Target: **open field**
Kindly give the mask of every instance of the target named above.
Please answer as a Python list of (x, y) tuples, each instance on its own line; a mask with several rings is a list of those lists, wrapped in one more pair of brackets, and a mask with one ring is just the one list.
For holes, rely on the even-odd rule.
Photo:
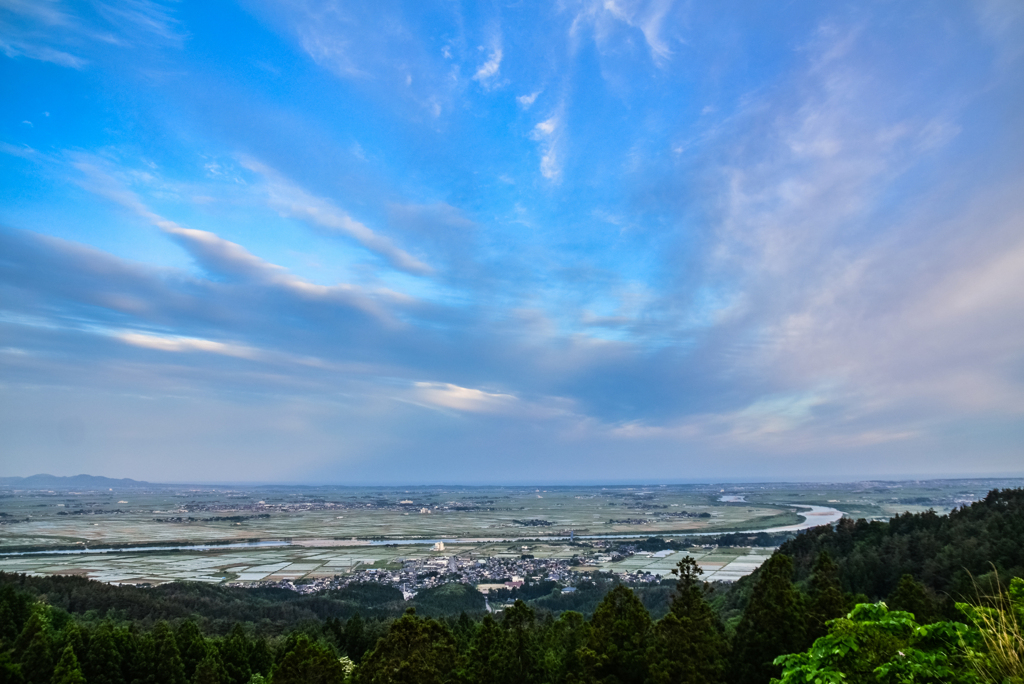
[(0, 550), (50, 547), (217, 542), (265, 539), (458, 539), (555, 537), (573, 535), (696, 533), (765, 528), (795, 524), (801, 520), (793, 507), (769, 502), (722, 502), (716, 488), (662, 487), (553, 488), (423, 488), (398, 490), (354, 488), (270, 488), (255, 490), (184, 488), (80, 492), (12, 492), (0, 500), (5, 524), (0, 525)]
[(0, 570), (38, 575), (57, 574), (75, 574), (110, 583), (153, 584), (182, 580), (218, 583), (226, 581), (245, 582), (299, 581), (348, 574), (371, 568), (396, 568), (408, 560), (446, 559), (455, 556), (462, 560), (497, 558), (518, 559), (525, 550), (536, 559), (571, 559), (575, 554), (592, 561), (578, 570), (586, 572), (598, 570), (620, 573), (642, 571), (667, 577), (678, 562), (686, 555), (694, 556), (705, 572), (705, 579), (734, 580), (753, 571), (770, 555), (772, 549), (729, 548), (692, 550), (658, 554), (640, 553), (619, 561), (613, 561), (599, 550), (588, 550), (566, 544), (530, 543), (526, 545), (503, 543), (468, 543), (447, 545), (443, 551), (433, 551), (426, 545), (406, 545), (254, 548), (237, 550), (190, 552), (116, 552), (82, 555), (41, 556), (37, 555), (0, 558)]
[[(578, 541), (622, 534), (641, 539), (653, 535), (692, 534), (785, 527), (801, 521), (796, 506), (826, 506), (851, 516), (884, 519), (897, 512), (933, 509), (941, 513), (980, 497), (994, 487), (1020, 486), (1021, 480), (968, 480), (896, 483), (693, 485), (594, 487), (430, 487), (408, 488), (282, 487), (240, 488), (169, 486), (83, 491), (23, 491), (0, 488), (0, 571), (40, 574), (80, 574), (107, 582), (158, 583), (183, 579), (210, 582), (300, 581), (399, 565), (405, 560), (457, 556), (461, 559), (517, 557), (527, 549), (536, 558), (571, 558), (575, 553), (587, 557), (589, 569), (667, 575), (683, 552), (662, 557), (641, 553), (614, 562), (598, 549), (583, 550), (563, 539), (571, 534)], [(731, 580), (753, 571), (770, 552), (767, 548), (691, 549), (709, 579)], [(192, 549), (37, 555), (46, 550), (191, 545), (213, 543), (209, 550)], [(280, 545), (227, 548), (217, 544), (274, 541)], [(444, 552), (430, 551), (433, 540), (445, 540)]]

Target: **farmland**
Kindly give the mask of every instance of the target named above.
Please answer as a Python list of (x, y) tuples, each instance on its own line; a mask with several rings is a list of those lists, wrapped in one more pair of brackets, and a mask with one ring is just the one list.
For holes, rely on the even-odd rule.
[(897, 512), (933, 509), (943, 513), (1005, 482), (972, 480), (913, 483), (706, 485), (590, 487), (419, 487), (415, 488), (146, 486), (78, 491), (0, 489), (0, 570), (36, 574), (77, 574), (112, 583), (160, 583), (178, 580), (213, 582), (299, 582), (357, 573), (373, 568), (396, 568), (412, 560), (457, 557), (464, 560), (529, 556), (538, 559), (583, 559), (579, 571), (645, 572), (665, 576), (685, 552), (695, 556), (709, 579), (733, 580), (754, 570), (771, 550), (746, 547), (701, 548), (696, 540), (690, 550), (661, 556), (641, 553), (613, 559), (604, 550), (608, 540), (785, 528), (802, 522), (798, 507), (819, 506), (851, 516), (884, 519)]

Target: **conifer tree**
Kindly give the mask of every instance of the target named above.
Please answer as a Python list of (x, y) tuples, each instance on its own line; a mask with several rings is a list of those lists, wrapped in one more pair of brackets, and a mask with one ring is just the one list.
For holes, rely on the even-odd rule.
[(344, 649), (346, 653), (355, 663), (359, 663), (369, 646), (366, 639), (364, 622), (358, 612), (345, 622), (344, 633)]
[(57, 637), (55, 645), (55, 652), (63, 653), (64, 649), (67, 645), (71, 645), (80, 664), (86, 656), (86, 644), (84, 636), (80, 627), (73, 619), (69, 619), (63, 627)]
[(32, 606), (32, 599), (28, 594), (17, 591), (12, 585), (6, 584), (0, 588), (0, 647), (9, 647), (17, 638), (33, 611)]
[(15, 653), (20, 653), (21, 657), (20, 663), (22, 676), (26, 684), (48, 684), (51, 680), (54, 669), (51, 638), (47, 629), (39, 629), (34, 635), (25, 649), (20, 651), (15, 647)]
[(19, 632), (16, 616), (10, 604), (7, 600), (0, 600), (0, 652), (1, 652), (12, 646), (18, 636)]
[(12, 656), (12, 651), (0, 651), (0, 684), (23, 684), (23, 679), (21, 673), (21, 666)]
[(236, 622), (227, 638), (221, 643), (220, 654), (228, 679), (229, 684), (247, 684), (251, 676), (250, 655), (250, 643), (241, 624)]
[(192, 680), (192, 684), (227, 684), (227, 676), (219, 655), (215, 649), (210, 649), (204, 657), (197, 665), (194, 672)]
[(925, 586), (916, 580), (909, 574), (903, 574), (896, 588), (890, 596), (887, 605), (892, 610), (911, 612), (919, 624), (928, 624), (936, 619), (936, 609), (933, 601), (929, 596)]
[(552, 684), (566, 684), (570, 675), (580, 671), (579, 650), (586, 646), (590, 633), (590, 626), (579, 612), (565, 610), (548, 628), (542, 637), (541, 667), (545, 674), (546, 681)]
[(591, 634), (585, 647), (580, 650), (581, 670), (571, 678), (579, 682), (599, 682), (603, 684), (642, 684), (647, 679), (648, 671), (649, 641), (652, 625), (649, 613), (631, 589), (623, 585), (618, 585), (609, 592), (596, 609), (591, 622)]
[(39, 633), (45, 632), (49, 638), (50, 625), (44, 610), (35, 607), (26, 621), (13, 646), (15, 653), (24, 653), (31, 643)]
[(126, 663), (131, 675), (125, 678), (129, 684), (158, 684), (156, 679), (159, 666), (155, 653), (155, 641), (153, 633), (139, 633), (135, 635), (135, 647), (130, 661)]
[(265, 637), (259, 637), (253, 642), (250, 654), (250, 669), (253, 674), (269, 675), (273, 665), (273, 656)]
[(186, 684), (183, 665), (174, 635), (166, 621), (160, 621), (155, 626), (152, 633), (152, 675), (154, 684)]
[(75, 654), (73, 644), (69, 643), (65, 647), (61, 657), (55, 669), (51, 680), (52, 684), (86, 684), (86, 680), (80, 667), (78, 659)]
[(122, 658), (115, 641), (113, 627), (109, 622), (105, 622), (96, 629), (90, 638), (88, 652), (82, 662), (83, 672), (89, 684), (124, 684), (122, 669)]
[(768, 684), (772, 677), (779, 677), (782, 668), (773, 664), (774, 659), (779, 656), (804, 650), (807, 645), (805, 624), (806, 616), (801, 596), (792, 583), (793, 563), (789, 557), (776, 552), (761, 567), (748, 604), (737, 627), (732, 658), (732, 681), (736, 684)]
[[(388, 631), (377, 643), (374, 649), (366, 654), (354, 674), (354, 684), (446, 684), (457, 680), (457, 654), (454, 638), (446, 627), (433, 620), (424, 620), (417, 617), (414, 609), (409, 608), (401, 618), (393, 623)], [(277, 670), (273, 680), (277, 684)]]
[(516, 600), (513, 606), (504, 611), (502, 622), (504, 633), (503, 643), (499, 653), (498, 667), (493, 671), (494, 681), (500, 684), (531, 684), (539, 679), (538, 655), (534, 627), (535, 612), (521, 600)]
[(207, 655), (208, 648), (206, 642), (197, 624), (192, 620), (185, 620), (175, 629), (175, 639), (182, 662), (185, 681), (192, 681), (197, 666)]
[(149, 655), (151, 640), (147, 635), (138, 634), (133, 628), (115, 630), (113, 634), (115, 643), (121, 658), (121, 664), (122, 676), (124, 684), (132, 684), (145, 681), (149, 675)]
[(726, 657), (727, 646), (723, 629), (717, 617), (705, 598), (708, 587), (700, 578), (703, 572), (692, 557), (682, 559), (672, 573), (679, 577), (669, 613), (655, 627), (655, 653), (651, 660), (651, 681), (660, 684), (683, 682), (690, 684), (711, 684), (722, 681), (726, 670)]
[(274, 668), (271, 680), (274, 684), (343, 684), (345, 677), (345, 669), (342, 663), (327, 646), (314, 642), (306, 635), (302, 634), (297, 637), (291, 648)]
[(492, 669), (500, 656), (504, 635), (501, 628), (491, 615), (487, 613), (484, 617), (472, 643), (465, 669), (465, 677), (472, 684), (484, 684), (492, 681)]
[(323, 634), (329, 638), (339, 650), (344, 651), (344, 624), (337, 617), (325, 619), (321, 627)]
[(456, 640), (457, 646), (460, 652), (468, 652), (471, 647), (473, 639), (477, 631), (477, 626), (471, 618), (467, 615), (465, 611), (462, 611), (458, 619), (451, 629)]
[(808, 613), (807, 638), (810, 642), (827, 634), (828, 630), (826, 623), (830, 620), (844, 616), (847, 612), (847, 602), (839, 577), (840, 568), (827, 551), (822, 551), (814, 564), (810, 581), (809, 593), (810, 603)]

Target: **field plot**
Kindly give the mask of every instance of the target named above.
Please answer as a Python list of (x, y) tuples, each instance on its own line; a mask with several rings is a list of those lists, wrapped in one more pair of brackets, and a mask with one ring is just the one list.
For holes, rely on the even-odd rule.
[(756, 529), (797, 523), (801, 520), (792, 506), (764, 501), (721, 502), (719, 491), (709, 487), (660, 486), (656, 487), (546, 488), (421, 488), (405, 490), (329, 487), (307, 488), (263, 488), (256, 490), (167, 488), (132, 491), (58, 492), (0, 492), (0, 550), (75, 546), (90, 547), (148, 543), (169, 545), (256, 540), (429, 539), (505, 539), (600, 535), (635, 535)]
[[(934, 509), (940, 513), (981, 498), (990, 489), (1022, 486), (1022, 479), (834, 484), (759, 484), (584, 487), (421, 487), (414, 488), (304, 487), (221, 488), (184, 486), (156, 486), (122, 490), (52, 491), (0, 489), (0, 570), (36, 574), (76, 574), (116, 583), (159, 583), (185, 579), (206, 582), (306, 581), (361, 572), (369, 568), (392, 569), (408, 559), (442, 559), (454, 555), (462, 559), (517, 559), (526, 554), (538, 559), (568, 559), (582, 552), (565, 541), (571, 535), (578, 541), (619, 535), (642, 539), (650, 536), (756, 530), (799, 523), (798, 506), (828, 506), (852, 516), (885, 519), (898, 512)], [(771, 551), (767, 549), (691, 549), (707, 579), (733, 580), (755, 570)], [(682, 555), (640, 553), (615, 562), (595, 549), (580, 568), (667, 576)], [(111, 549), (106, 553), (19, 556), (10, 553), (51, 549)], [(195, 544), (244, 543), (276, 546), (194, 549)], [(116, 550), (123, 546), (159, 549), (127, 553)], [(444, 541), (444, 552), (431, 551), (432, 543)]]
[(703, 579), (707, 581), (734, 581), (753, 572), (770, 556), (774, 549), (768, 548), (737, 548), (709, 550), (694, 549), (674, 552), (640, 553), (621, 561), (605, 561), (598, 564), (601, 569), (617, 573), (628, 572), (645, 572), (668, 577), (681, 559), (687, 556), (692, 556), (704, 572)]
[(309, 576), (330, 576), (343, 574), (361, 566), (371, 566), (381, 561), (392, 561), (396, 556), (394, 549), (371, 550), (354, 555), (323, 555), (290, 546), (287, 551), (271, 550), (243, 553), (218, 552), (161, 554), (141, 553), (110, 553), (66, 556), (0, 557), (0, 570), (38, 575), (59, 574), (76, 574), (107, 582), (133, 584), (146, 583), (157, 584), (178, 580), (206, 582), (298, 580)]
[[(512, 547), (504, 543), (452, 544), (442, 552), (433, 552), (429, 546), (394, 545), (366, 547), (342, 547), (329, 551), (292, 547), (240, 552), (162, 553), (118, 552), (53, 556), (0, 557), (0, 571), (35, 575), (72, 574), (111, 583), (138, 584), (158, 584), (180, 580), (216, 583), (228, 581), (238, 582), (297, 581), (316, 578), (340, 576), (371, 568), (394, 568), (409, 560), (429, 560), (446, 561), (453, 556), (464, 561), (491, 558), (519, 559), (524, 552), (538, 559), (568, 559), (579, 556), (602, 558), (599, 552), (588, 551), (565, 544), (532, 544)], [(580, 572), (599, 570), (618, 573), (634, 573), (642, 571), (667, 577), (682, 557), (692, 555), (705, 571), (705, 579), (734, 580), (753, 571), (770, 555), (771, 549), (730, 548), (710, 551), (698, 549), (668, 553), (641, 553), (618, 562), (602, 561), (577, 567)]]

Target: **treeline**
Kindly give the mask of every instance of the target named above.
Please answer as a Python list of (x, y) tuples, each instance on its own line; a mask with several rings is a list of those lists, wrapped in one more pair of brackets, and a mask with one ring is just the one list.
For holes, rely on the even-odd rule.
[(178, 622), (187, 619), (194, 621), (208, 634), (225, 635), (237, 623), (244, 623), (251, 632), (265, 636), (281, 635), (307, 623), (317, 624), (325, 620), (346, 619), (358, 613), (364, 618), (380, 620), (397, 618), (411, 605), (429, 616), (459, 615), (462, 611), (478, 617), (485, 612), (485, 597), (470, 585), (449, 584), (420, 591), (412, 601), (405, 601), (400, 589), (376, 583), (354, 583), (340, 589), (312, 594), (300, 594), (291, 590), (273, 587), (243, 588), (191, 582), (175, 582), (152, 587), (116, 586), (75, 576), (32, 576), (0, 572), (0, 585), (26, 593), (61, 611), (72, 614), (81, 622), (94, 623), (107, 619), (117, 622), (128, 622), (148, 630), (158, 621)]
[[(5, 681), (53, 684), (106, 682), (110, 672), (119, 673), (109, 684), (247, 684), (255, 674), (277, 684), (310, 680), (343, 682), (348, 658), (355, 667), (355, 681), (519, 682), (751, 682), (766, 682), (782, 670), (772, 663), (777, 656), (802, 650), (826, 632), (825, 623), (848, 612), (854, 600), (841, 590), (838, 566), (823, 553), (815, 566), (806, 594), (792, 582), (793, 564), (789, 557), (776, 554), (763, 566), (735, 630), (730, 635), (706, 599), (708, 589), (693, 558), (684, 559), (677, 569), (679, 578), (664, 617), (655, 621), (637, 593), (620, 583), (605, 593), (589, 621), (576, 611), (540, 614), (520, 599), (497, 620), (488, 615), (478, 622), (463, 612), (459, 618), (437, 621), (409, 612), (396, 621), (330, 618), (306, 621), (287, 635), (270, 639), (238, 623), (224, 636), (205, 634), (194, 620), (158, 621), (142, 630), (141, 621), (102, 619), (88, 611), (77, 616), (6, 583), (0, 603), (4, 647), (8, 648)], [(350, 598), (365, 604), (393, 600), (398, 591), (377, 585), (358, 585), (348, 588)], [(438, 591), (438, 602), (458, 600), (458, 585), (446, 585), (447, 597)], [(20, 578), (21, 584), (47, 588), (44, 578)], [(59, 594), (44, 594), (45, 599), (68, 597)]]
[[(75, 615), (80, 622), (93, 623), (108, 619), (118, 622), (130, 622), (142, 629), (149, 629), (158, 621), (194, 620), (207, 634), (224, 635), (237, 623), (244, 623), (252, 633), (270, 637), (283, 634), (303, 625), (330, 619), (346, 619), (356, 614), (371, 620), (388, 620), (400, 617), (408, 607), (414, 607), (420, 616), (457, 617), (464, 612), (478, 621), (486, 611), (484, 595), (468, 584), (452, 583), (419, 591), (413, 600), (406, 601), (398, 588), (375, 583), (353, 583), (343, 588), (309, 595), (274, 587), (245, 588), (187, 582), (168, 583), (154, 587), (115, 586), (75, 576), (30, 576), (0, 572), (0, 584), (24, 591), (54, 607)], [(531, 581), (518, 588), (492, 589), (489, 595), (492, 605), (499, 607), (504, 603), (519, 600), (529, 603), (541, 614), (575, 611), (587, 616), (592, 614), (605, 596), (620, 580), (615, 574), (594, 572), (591, 581), (579, 582), (572, 592), (563, 592), (560, 583), (545, 580)], [(668, 612), (675, 581), (665, 579), (662, 584), (637, 587), (635, 593), (654, 618), (660, 618)]]
[(356, 615), (346, 620), (330, 618), (268, 640), (237, 623), (225, 636), (205, 635), (195, 621), (187, 618), (174, 624), (162, 619), (145, 631), (135, 623), (106, 619), (92, 624), (46, 603), (8, 583), (0, 591), (0, 681), (21, 684), (253, 684), (268, 680), (273, 684), (317, 682), (340, 684), (352, 676), (354, 682), (512, 682), (677, 681), (681, 672), (704, 678), (690, 681), (721, 681), (727, 670), (728, 641), (719, 621), (705, 599), (699, 568), (691, 558), (680, 564), (680, 580), (668, 615), (656, 622), (631, 589), (620, 584), (606, 594), (589, 621), (575, 611), (539, 617), (534, 608), (519, 600), (495, 619), (489, 614), (476, 621), (463, 612), (457, 619), (437, 620), (418, 616), (411, 607), (398, 620), (369, 622)]
[[(594, 682), (609, 684), (766, 684), (781, 675), (785, 682), (834, 681), (953, 682), (965, 684), (981, 681), (958, 649), (970, 633), (968, 626), (943, 622), (921, 628), (909, 613), (890, 613), (883, 605), (857, 605), (849, 619), (839, 619), (851, 610), (851, 597), (842, 592), (836, 563), (822, 553), (812, 571), (809, 593), (801, 592), (792, 581), (793, 563), (789, 557), (778, 553), (765, 563), (734, 632), (729, 634), (706, 599), (708, 588), (694, 559), (686, 557), (677, 568), (678, 581), (666, 616), (655, 621), (633, 590), (619, 583), (606, 594), (589, 620), (576, 611), (542, 615), (522, 601), (517, 601), (496, 619), (489, 614), (477, 621), (467, 615), (439, 620), (420, 617), (412, 607), (398, 620), (329, 619), (307, 623), (287, 634), (267, 639), (238, 622), (226, 635), (206, 635), (194, 620), (158, 621), (145, 631), (132, 622), (82, 620), (8, 584), (0, 590), (0, 683), (9, 684), (579, 684)], [(900, 668), (896, 678), (845, 678), (849, 672), (871, 675), (892, 664)], [(830, 666), (832, 678), (819, 677)]]

